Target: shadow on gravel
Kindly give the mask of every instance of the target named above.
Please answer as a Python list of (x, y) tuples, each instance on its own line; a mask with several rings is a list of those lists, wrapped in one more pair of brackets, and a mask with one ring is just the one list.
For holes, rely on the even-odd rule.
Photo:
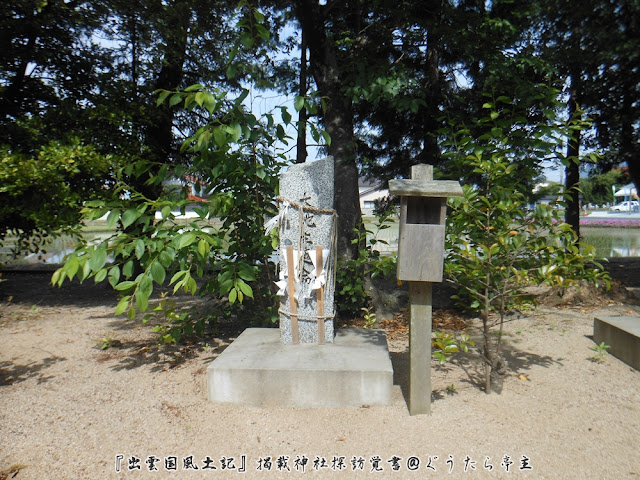
[[(452, 372), (455, 367), (462, 370), (467, 377), (460, 382), (469, 384), (480, 391), (484, 391), (484, 366), (479, 355), (470, 353), (459, 353), (453, 355), (443, 366), (432, 361), (432, 374)], [(540, 366), (546, 368), (554, 366), (562, 366), (561, 358), (557, 359), (549, 356), (544, 356), (521, 350), (508, 341), (503, 341), (502, 352), (503, 356), (508, 363), (507, 374), (520, 373), (530, 370), (534, 366)], [(402, 352), (389, 352), (394, 370), (393, 381), (394, 385), (399, 385), (406, 402), (409, 398), (409, 352), (406, 350)], [(444, 391), (434, 390), (432, 394), (432, 401), (442, 400), (446, 396)]]
[(42, 384), (55, 377), (44, 375), (43, 371), (56, 363), (67, 360), (63, 357), (59, 357), (54, 355), (37, 362), (32, 362), (25, 365), (21, 365), (8, 361), (4, 361), (0, 362), (0, 386), (13, 385), (27, 380), (33, 378), (37, 378), (37, 383)]
[(43, 306), (74, 306), (78, 307), (111, 306), (115, 307), (118, 296), (108, 283), (95, 284), (93, 280), (89, 279), (81, 284), (74, 280), (73, 282), (67, 281), (60, 288), (50, 284), (52, 272), (46, 271), (10, 271), (4, 270), (1, 275), (4, 282), (0, 282), (0, 301), (10, 301), (15, 304), (23, 304)]
[(182, 344), (174, 345), (161, 345), (153, 338), (137, 341), (118, 341), (98, 354), (97, 362), (110, 362), (112, 371), (132, 370), (144, 366), (151, 366), (151, 372), (157, 373), (181, 367), (189, 361), (198, 358), (198, 363), (203, 365), (202, 370), (216, 358), (234, 341), (235, 337), (211, 339), (209, 344), (206, 340), (195, 341), (187, 341)]
[[(507, 363), (507, 371), (505, 376), (528, 371), (534, 366), (549, 368), (553, 366), (563, 366), (561, 359), (555, 359), (549, 356), (544, 356), (518, 349), (508, 342), (504, 342), (502, 348), (502, 355)], [(460, 367), (468, 378), (462, 381), (484, 391), (485, 375), (484, 365), (479, 355), (464, 354), (460, 354), (455, 356), (450, 362), (454, 365)]]

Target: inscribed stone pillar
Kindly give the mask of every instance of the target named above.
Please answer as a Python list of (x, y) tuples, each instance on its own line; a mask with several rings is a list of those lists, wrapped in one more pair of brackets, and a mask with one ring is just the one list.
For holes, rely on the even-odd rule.
[[(334, 161), (333, 156), (316, 161), (292, 166), (280, 176), (279, 199), (280, 231), (280, 285), (285, 287), (281, 288), (280, 319), (281, 343), (332, 343), (334, 338), (334, 327), (335, 253), (336, 217), (333, 209), (334, 189)], [(294, 258), (293, 266), (287, 264), (287, 247)], [(321, 257), (323, 265), (316, 265)]]

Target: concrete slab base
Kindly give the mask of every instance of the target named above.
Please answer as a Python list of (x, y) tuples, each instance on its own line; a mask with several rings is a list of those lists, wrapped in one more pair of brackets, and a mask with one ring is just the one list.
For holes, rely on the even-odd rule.
[(337, 407), (371, 405), (387, 405), (391, 403), (393, 384), (393, 371), (384, 332), (377, 330), (339, 329), (332, 344), (281, 344), (279, 329), (251, 328), (246, 330), (217, 358), (207, 367), (207, 381), (208, 399), (213, 402), (262, 407), (274, 406), (283, 407)]
[(640, 370), (640, 317), (603, 317), (594, 318), (594, 341), (598, 344), (604, 342), (611, 347), (608, 352), (634, 368)]

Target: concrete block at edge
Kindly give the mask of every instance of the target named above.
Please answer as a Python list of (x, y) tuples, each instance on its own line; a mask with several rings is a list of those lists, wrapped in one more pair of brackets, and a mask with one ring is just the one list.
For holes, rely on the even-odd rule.
[(594, 341), (598, 344), (604, 342), (612, 348), (608, 349), (610, 353), (634, 368), (640, 371), (640, 317), (603, 317), (594, 317)]
[(207, 388), (209, 401), (260, 407), (337, 407), (369, 405), (386, 405), (391, 403), (393, 384), (393, 371), (384, 332), (371, 330), (340, 329), (337, 333), (334, 343), (325, 345), (311, 344), (294, 345), (281, 343), (279, 329), (253, 328), (245, 330), (207, 369)]

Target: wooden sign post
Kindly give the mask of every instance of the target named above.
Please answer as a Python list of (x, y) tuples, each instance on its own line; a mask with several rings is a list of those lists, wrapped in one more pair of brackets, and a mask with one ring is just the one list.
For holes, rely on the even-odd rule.
[(457, 181), (433, 181), (433, 167), (429, 165), (414, 165), (411, 170), (412, 180), (389, 180), (389, 193), (401, 196), (397, 279), (410, 282), (410, 315), (409, 338), (410, 371), (409, 380), (409, 413), (413, 415), (430, 413), (431, 393), (430, 363), (431, 359), (432, 305), (432, 282), (441, 282), (443, 273), (445, 227), (446, 217), (446, 199), (450, 196), (462, 196), (463, 192)]

